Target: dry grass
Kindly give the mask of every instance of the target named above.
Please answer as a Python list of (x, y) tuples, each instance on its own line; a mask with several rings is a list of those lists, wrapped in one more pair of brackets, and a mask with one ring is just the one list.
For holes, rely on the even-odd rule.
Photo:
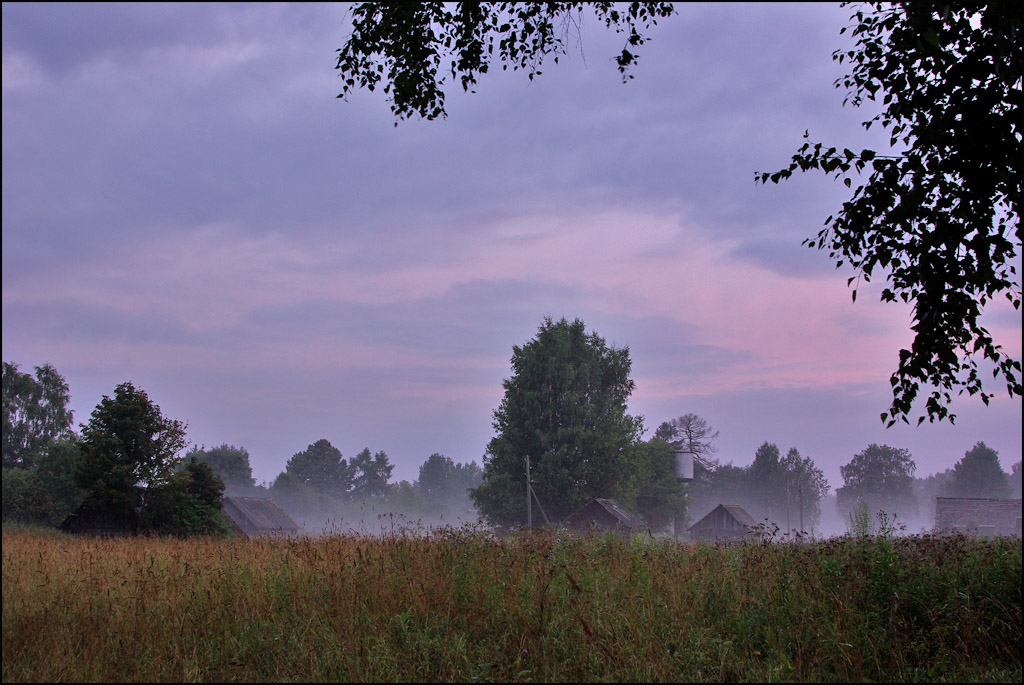
[(1021, 674), (1021, 543), (1019, 539), (911, 538), (713, 546), (598, 538), (578, 540), (542, 534), (497, 540), (471, 531), (383, 537), (332, 536), (294, 540), (96, 539), (6, 530), (3, 535), (3, 681), (472, 681), (970, 680), (1019, 681)]

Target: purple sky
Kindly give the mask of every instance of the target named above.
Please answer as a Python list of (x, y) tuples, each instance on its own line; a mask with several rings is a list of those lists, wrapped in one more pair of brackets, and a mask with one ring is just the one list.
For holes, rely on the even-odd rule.
[[(248, 449), (257, 480), (273, 480), (292, 454), (325, 437), (350, 458), (364, 447), (389, 453), (396, 479), (415, 479), (419, 465), (435, 451), (459, 461), (482, 460), (514, 345), (531, 340), (544, 316), (579, 318), (613, 345), (630, 347), (636, 388), (629, 405), (653, 432), (660, 422), (693, 411), (720, 430), (719, 459), (746, 466), (764, 440), (811, 455), (835, 487), (842, 484), (839, 468), (872, 441), (910, 449), (923, 476), (950, 467), (980, 439), (999, 451), (1004, 468), (1022, 457), (1021, 401), (999, 394), (989, 407), (965, 396), (956, 403), (957, 425), (881, 426), (899, 348), (909, 343), (909, 307), (879, 304), (880, 282), (862, 284), (856, 302), (827, 254), (801, 246), (851, 192), (820, 175), (799, 176), (780, 186), (755, 186), (753, 173), (785, 167), (807, 128), (815, 140), (882, 149), (886, 137), (859, 127), (871, 113), (846, 106), (832, 82), (844, 72), (831, 58), (850, 11), (831, 5), (685, 5), (654, 29), (629, 83), (623, 84), (612, 60), (623, 40), (591, 19), (583, 25), (582, 47), (530, 83), (524, 74), (497, 71), (482, 78), (475, 95), (449, 91), (447, 120), (395, 122), (381, 93), (362, 93), (342, 102), (334, 55), (347, 33), (343, 5), (88, 5), (3, 3), (3, 106), (2, 357), (26, 370), (49, 361), (68, 379), (77, 422), (85, 422), (98, 401), (127, 379), (144, 389), (168, 416), (188, 422), (189, 441), (209, 447), (226, 442)], [(986, 315), (989, 328), (1015, 359), (1021, 356), (1021, 315), (1000, 302)]]

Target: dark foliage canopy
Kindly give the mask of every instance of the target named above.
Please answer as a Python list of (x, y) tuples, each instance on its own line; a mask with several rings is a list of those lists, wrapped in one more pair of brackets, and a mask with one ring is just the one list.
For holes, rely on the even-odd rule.
[(854, 49), (834, 52), (834, 59), (853, 68), (836, 86), (848, 90), (847, 103), (881, 100), (883, 111), (863, 124), (866, 129), (878, 123), (890, 133), (891, 152), (883, 154), (805, 143), (785, 170), (756, 174), (761, 183), (789, 178), (794, 171), (820, 170), (853, 185), (852, 172), (870, 174), (839, 212), (828, 218), (817, 237), (805, 243), (828, 251), (839, 267), (848, 262), (867, 283), (880, 270), (889, 282), (880, 299), (913, 304), (912, 347), (900, 351), (898, 368), (891, 378), (893, 401), (881, 419), (889, 424), (906, 419), (922, 385), (932, 386), (921, 421), (956, 420), (949, 410), (953, 392), (979, 396), (987, 405), (992, 395), (984, 389), (977, 356), (987, 360), (1012, 397), (1022, 395), (1021, 362), (1008, 356), (979, 319), (990, 300), (1006, 297), (1018, 311), (1021, 303), (1021, 280), (1013, 264), (1022, 244), (1020, 216), (1024, 167), (1022, 75), (1024, 71), (1024, 3), (1003, 1), (967, 6), (918, 2), (896, 4), (872, 3), (855, 11), (850, 29), (857, 41)]
[(89, 423), (81, 427), (81, 456), (76, 475), (77, 484), (86, 492), (92, 506), (124, 520), (134, 520), (139, 501), (139, 488), (154, 489), (167, 484), (182, 458), (176, 456), (185, 446), (185, 426), (182, 422), (164, 417), (158, 405), (151, 402), (146, 392), (127, 382), (117, 386), (113, 398), (105, 396), (92, 413)]
[(642, 32), (673, 12), (671, 3), (557, 3), (467, 2), (384, 3), (357, 3), (351, 8), (352, 32), (338, 52), (337, 67), (344, 82), (341, 98), (363, 87), (373, 92), (381, 82), (396, 117), (402, 119), (415, 115), (429, 119), (446, 116), (444, 87), (448, 78), (458, 79), (463, 89), (471, 92), (479, 74), (487, 73), (495, 56), (503, 69), (525, 70), (532, 81), (546, 57), (551, 56), (555, 64), (566, 51), (566, 44), (577, 35), (584, 5), (589, 6), (606, 26), (626, 34), (626, 45), (615, 59), (623, 78), (631, 78), (626, 70), (638, 60), (635, 51), (646, 40)]
[(69, 387), (61, 374), (49, 363), (35, 368), (35, 376), (18, 371), (18, 364), (2, 362), (2, 458), (4, 467), (32, 467), (54, 441), (71, 437), (72, 433), (73, 413), (68, 407), (70, 399)]
[(1010, 480), (1000, 464), (997, 451), (989, 447), (983, 442), (979, 442), (966, 452), (962, 459), (953, 467), (951, 475), (940, 491), (943, 496), (992, 498), (1008, 498), (1011, 492)]
[(631, 367), (628, 348), (609, 347), (597, 333), (587, 333), (583, 321), (546, 318), (532, 341), (513, 348), (512, 377), (504, 381), (505, 395), (494, 415), (495, 437), (490, 441), (485, 458), (483, 481), (472, 496), (482, 514), (495, 525), (508, 526), (526, 524), (526, 456), (531, 458), (531, 479), (539, 501), (552, 522), (566, 516), (596, 497), (613, 497), (628, 506), (633, 496), (631, 466), (634, 448), (643, 430), (642, 419), (626, 414), (626, 402), (635, 385), (629, 376)]
[(916, 464), (909, 450), (871, 443), (866, 449), (855, 455), (848, 464), (839, 468), (845, 484), (837, 490), (837, 504), (844, 509), (850, 510), (861, 501), (866, 502), (871, 512), (882, 511), (889, 515), (912, 516), (917, 512), (917, 504), (914, 492), (914, 476)]
[(355, 473), (354, 462), (350, 465), (342, 456), (342, 452), (325, 439), (320, 439), (310, 445), (304, 450), (293, 455), (286, 464), (285, 472), (303, 485), (323, 494), (339, 497), (346, 495), (351, 489)]

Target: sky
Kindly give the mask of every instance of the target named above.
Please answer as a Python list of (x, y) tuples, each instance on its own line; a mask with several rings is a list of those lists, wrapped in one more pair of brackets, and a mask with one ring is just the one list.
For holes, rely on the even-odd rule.
[[(852, 191), (821, 174), (797, 176), (779, 186), (754, 184), (754, 173), (785, 168), (808, 130), (812, 139), (847, 147), (887, 148), (885, 133), (859, 125), (875, 111), (843, 105), (844, 92), (833, 85), (846, 68), (832, 61), (851, 11), (831, 4), (686, 4), (652, 29), (626, 84), (612, 61), (625, 39), (587, 17), (568, 54), (531, 82), (523, 72), (491, 70), (471, 95), (449, 88), (446, 119), (395, 121), (382, 92), (359, 92), (343, 101), (335, 60), (348, 32), (345, 4), (2, 4), (2, 358), (28, 372), (48, 361), (68, 380), (77, 425), (123, 381), (145, 390), (166, 416), (186, 422), (191, 444), (244, 446), (258, 481), (273, 481), (291, 456), (323, 437), (351, 458), (365, 447), (389, 454), (395, 480), (413, 480), (431, 453), (482, 463), (514, 347), (532, 340), (545, 317), (579, 319), (613, 346), (629, 348), (635, 385), (628, 411), (644, 416), (648, 438), (662, 421), (695, 412), (717, 429), (719, 461), (746, 466), (766, 440), (814, 459), (834, 488), (843, 485), (839, 469), (872, 442), (910, 449), (922, 477), (951, 467), (980, 440), (997, 450), (1005, 470), (1022, 457), (1021, 401), (1000, 389), (989, 406), (965, 395), (954, 402), (957, 424), (882, 425), (899, 350), (911, 341), (909, 306), (880, 303), (881, 281), (859, 282), (857, 300), (829, 254), (803, 246)], [(1021, 315), (997, 301), (983, 320), (1009, 354), (1021, 359)]]

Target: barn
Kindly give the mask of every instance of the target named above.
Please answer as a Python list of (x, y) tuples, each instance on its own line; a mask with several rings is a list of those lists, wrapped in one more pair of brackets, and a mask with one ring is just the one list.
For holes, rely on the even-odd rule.
[(221, 509), (227, 520), (237, 532), (248, 537), (265, 536), (271, 537), (297, 535), (300, 531), (299, 525), (271, 499), (263, 498), (232, 496), (224, 496)]
[(99, 507), (94, 506), (93, 501), (86, 499), (76, 510), (66, 517), (59, 527), (63, 531), (76, 534), (93, 535), (101, 537), (111, 537), (136, 534), (138, 528), (138, 513), (142, 507), (137, 507), (131, 512), (119, 517), (111, 514)]
[(1022, 536), (1022, 499), (973, 498), (951, 497), (936, 497), (935, 530), (940, 533), (960, 532), (972, 535), (993, 536)]
[(695, 541), (713, 541), (718, 540), (741, 539), (746, 536), (748, 532), (756, 526), (756, 522), (741, 506), (733, 504), (721, 504), (689, 528), (690, 540)]
[(585, 534), (592, 532), (602, 533), (609, 532), (615, 532), (626, 535), (631, 535), (648, 531), (648, 527), (642, 519), (628, 511), (623, 506), (613, 499), (605, 498), (596, 498), (564, 520), (564, 526), (578, 533)]

